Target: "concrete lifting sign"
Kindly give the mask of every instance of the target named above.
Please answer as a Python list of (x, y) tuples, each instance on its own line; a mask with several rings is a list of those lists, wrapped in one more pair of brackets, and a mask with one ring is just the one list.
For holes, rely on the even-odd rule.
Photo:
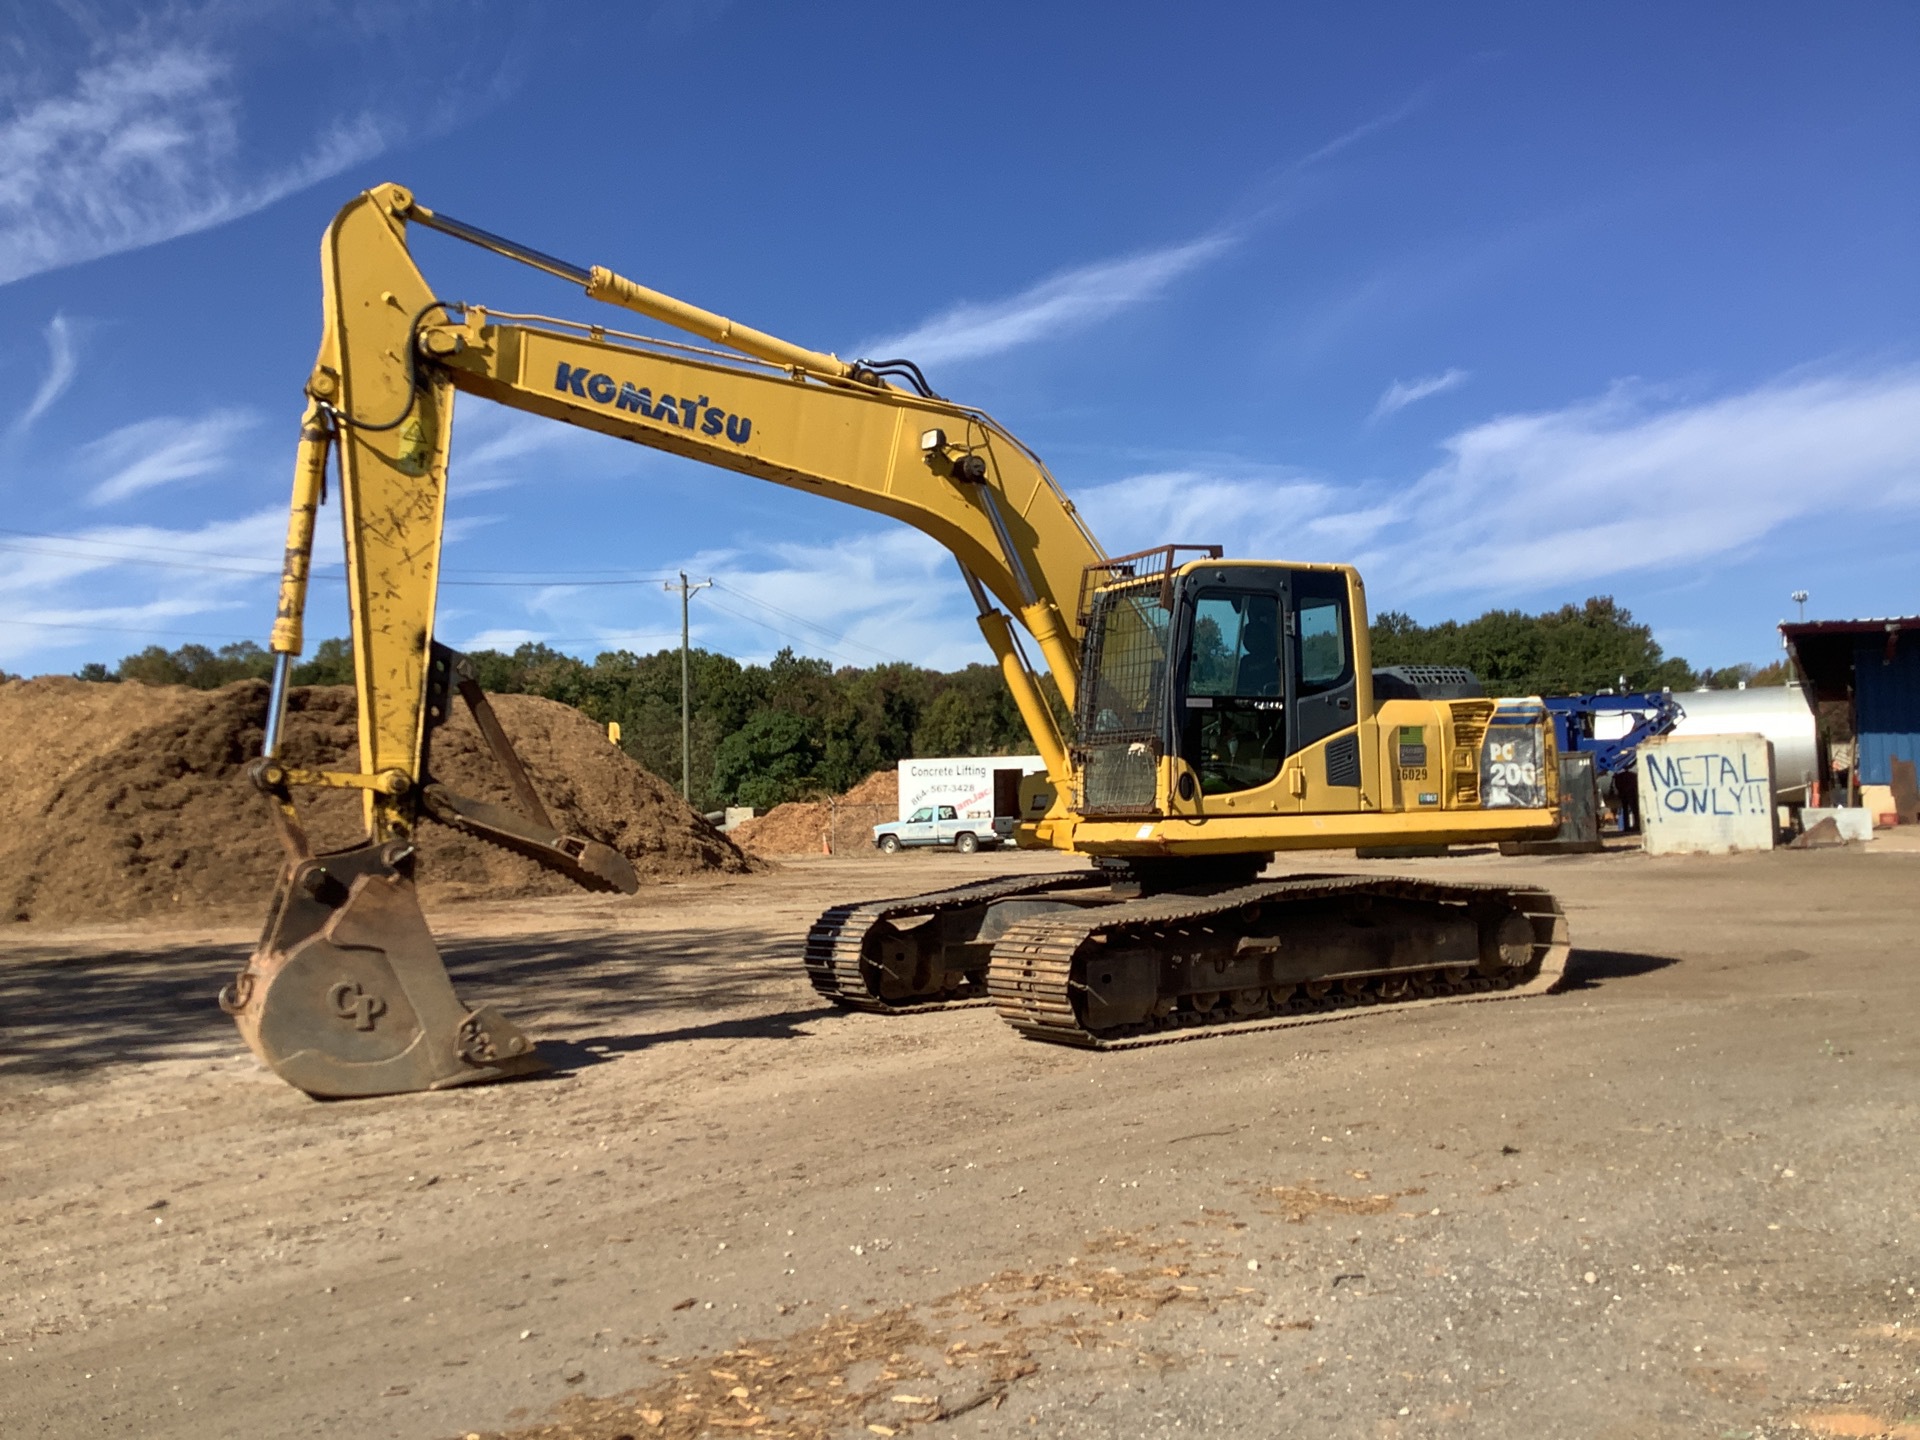
[(1639, 789), (1645, 848), (1649, 854), (1718, 854), (1774, 848), (1776, 819), (1771, 745), (1758, 733), (1661, 737), (1643, 742), (1638, 751)]

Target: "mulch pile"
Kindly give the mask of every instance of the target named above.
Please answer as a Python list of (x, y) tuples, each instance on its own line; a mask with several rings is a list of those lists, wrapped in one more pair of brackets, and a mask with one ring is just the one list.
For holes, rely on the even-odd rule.
[(833, 800), (788, 802), (734, 828), (730, 837), (747, 853), (763, 856), (825, 853), (830, 839), (832, 854), (847, 854), (871, 848), (871, 826), (898, 818), (898, 772), (894, 768), (875, 772)]
[[(281, 858), (266, 802), (245, 779), (244, 766), (259, 753), (268, 687), (253, 680), (210, 691), (49, 678), (0, 683), (0, 920), (56, 925), (266, 910)], [(557, 826), (615, 846), (631, 859), (643, 880), (762, 868), (689, 808), (671, 788), (608, 743), (602, 727), (570, 707), (533, 696), (493, 696), (496, 711)], [(518, 856), (427, 822), (420, 830), (419, 889), (425, 901), (582, 894), (570, 881)], [(357, 769), (355, 698), (348, 686), (293, 690), (282, 757), (296, 768)], [(464, 794), (512, 805), (510, 791), (463, 705), (435, 735), (431, 754), (435, 778)], [(351, 845), (363, 835), (358, 794), (321, 790), (297, 795), (316, 850)]]

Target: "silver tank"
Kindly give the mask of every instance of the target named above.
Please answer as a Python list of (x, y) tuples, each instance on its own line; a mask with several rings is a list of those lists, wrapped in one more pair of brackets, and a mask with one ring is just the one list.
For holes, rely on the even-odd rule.
[(1677, 736), (1759, 733), (1772, 743), (1777, 800), (1784, 804), (1805, 804), (1819, 765), (1815, 717), (1801, 687), (1797, 684), (1730, 690), (1704, 690), (1673, 693), (1673, 698), (1685, 712), (1671, 733)]

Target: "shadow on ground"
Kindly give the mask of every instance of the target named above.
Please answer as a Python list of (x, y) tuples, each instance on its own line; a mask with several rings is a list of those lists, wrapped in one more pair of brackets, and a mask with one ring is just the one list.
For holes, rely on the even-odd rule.
[(1576, 949), (1570, 953), (1564, 977), (1559, 988), (1563, 990), (1593, 989), (1609, 981), (1638, 977), (1680, 963), (1678, 957), (1618, 951)]
[(591, 1035), (563, 1039), (541, 1038), (539, 1052), (557, 1071), (573, 1071), (664, 1044), (704, 1039), (799, 1039), (807, 1033), (802, 1027), (845, 1016), (849, 1013), (824, 1002), (817, 1006), (769, 1015), (739, 1016), (666, 1030), (646, 1030), (623, 1034)]
[[(531, 1028), (556, 1068), (573, 1070), (671, 1042), (704, 1039), (793, 1039), (808, 1025), (843, 1013), (804, 990), (797, 938), (756, 930), (692, 929), (620, 933), (573, 930), (446, 943), (447, 968), (461, 997), (471, 1006), (490, 1002)], [(237, 1052), (241, 1042), (214, 996), (246, 961), (248, 944), (156, 944), (91, 951), (64, 944), (20, 945), (0, 958), (0, 1014), (7, 1018), (0, 1077)], [(1583, 991), (1678, 964), (1676, 957), (1577, 948), (1570, 956), (1562, 989)]]
[[(445, 943), (445, 959), (457, 991), (468, 1004), (492, 1003), (533, 1029), (551, 1059), (569, 1068), (672, 1040), (699, 1038), (791, 1038), (801, 1023), (839, 1013), (823, 1002), (815, 1009), (790, 1009), (803, 980), (796, 939), (754, 931), (699, 928), (635, 933), (563, 932)], [(0, 957), (0, 1015), (6, 1015), (6, 1042), (0, 1049), (0, 1077), (226, 1053), (242, 1045), (231, 1021), (216, 1005), (217, 990), (244, 965), (251, 946), (244, 944), (167, 944), (92, 950), (64, 944), (17, 945)], [(782, 1006), (776, 1014), (737, 1014), (756, 1004)]]

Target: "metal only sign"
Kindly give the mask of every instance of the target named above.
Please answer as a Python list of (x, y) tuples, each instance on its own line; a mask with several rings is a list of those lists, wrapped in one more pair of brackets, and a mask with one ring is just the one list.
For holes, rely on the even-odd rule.
[(1665, 736), (1642, 743), (1638, 750), (1639, 794), (1645, 847), (1649, 854), (1725, 853), (1773, 848), (1776, 823), (1771, 747), (1761, 734)]

